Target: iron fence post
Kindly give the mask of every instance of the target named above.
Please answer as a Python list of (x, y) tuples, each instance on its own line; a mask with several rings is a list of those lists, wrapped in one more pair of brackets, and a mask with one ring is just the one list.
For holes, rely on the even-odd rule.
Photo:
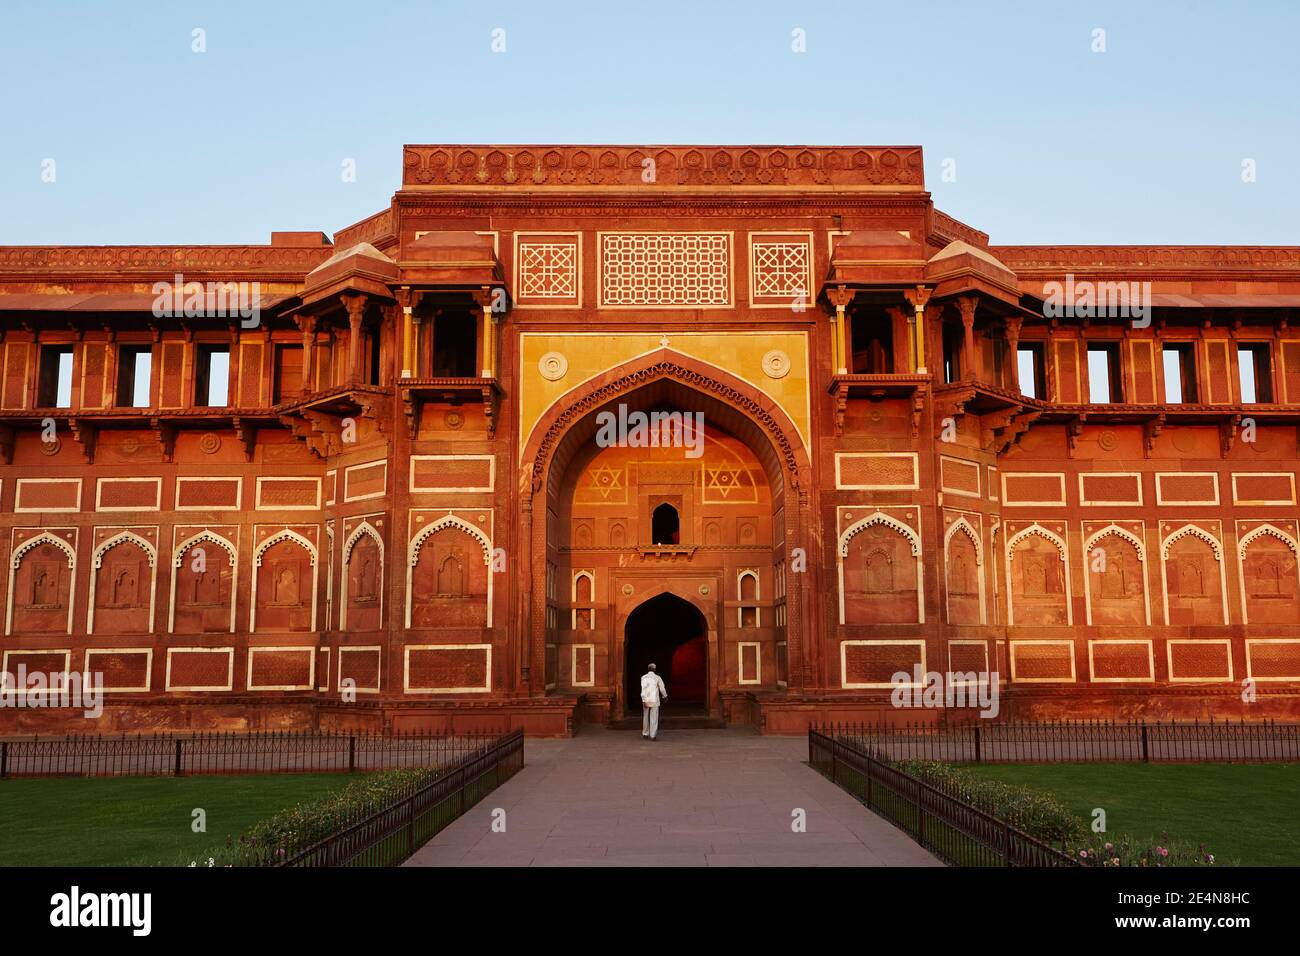
[(415, 801), (413, 797), (408, 800), (408, 847), (407, 856), (413, 855), (415, 848)]
[(977, 721), (973, 726), (974, 763), (981, 763), (981, 747), (980, 726)]
[(183, 739), (178, 737), (175, 741), (174, 770), (174, 776), (179, 777), (182, 773), (182, 751)]
[(1144, 719), (1141, 724), (1141, 744), (1142, 762), (1146, 763), (1149, 762), (1149, 753), (1148, 728)]
[(925, 847), (925, 816), (924, 797), (925, 785), (918, 780), (916, 792), (916, 802), (918, 810), (918, 834), (917, 841), (920, 846)]
[(7, 763), (8, 757), (8, 741), (0, 741), (0, 779), (4, 779), (8, 777)]
[(355, 734), (349, 736), (349, 763), (348, 768), (349, 772), (355, 772), (356, 768), (356, 739)]

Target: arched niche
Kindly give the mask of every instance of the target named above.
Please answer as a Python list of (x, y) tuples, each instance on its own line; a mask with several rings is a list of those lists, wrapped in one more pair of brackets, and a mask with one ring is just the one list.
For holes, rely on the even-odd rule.
[(492, 614), (491, 602), (492, 576), (490, 572), (491, 544), (485, 533), (470, 522), (455, 515), (447, 515), (428, 524), (413, 538), (408, 556), (407, 628), (479, 628), (491, 626)]
[(212, 530), (203, 530), (182, 542), (173, 553), (169, 633), (196, 634), (235, 631), (235, 600), (238, 566), (236, 547), (230, 540)]

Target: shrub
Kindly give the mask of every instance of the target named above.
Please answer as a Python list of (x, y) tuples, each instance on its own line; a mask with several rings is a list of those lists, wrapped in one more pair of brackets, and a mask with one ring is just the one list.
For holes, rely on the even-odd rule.
[(1086, 822), (1062, 804), (1055, 795), (1024, 786), (983, 779), (952, 765), (933, 761), (907, 760), (894, 764), (898, 769), (949, 795), (974, 805), (988, 813), (1039, 839), (1059, 846), (1084, 840), (1088, 831)]
[(366, 774), (328, 795), (295, 805), (255, 824), (237, 838), (228, 835), (224, 845), (181, 861), (184, 866), (230, 866), (253, 865), (277, 858), (283, 859), (342, 829), (351, 823), (400, 799), (437, 777), (442, 771), (435, 769), (420, 768), (391, 770)]
[(1093, 833), (1085, 820), (1061, 804), (1055, 795), (1026, 786), (984, 779), (954, 765), (934, 761), (906, 760), (893, 764), (900, 770), (949, 795), (965, 801), (1041, 840), (1059, 846), (1086, 866), (1147, 867), (1209, 866), (1216, 864), (1216, 858), (1203, 843), (1196, 847), (1186, 841), (1171, 841), (1164, 832), (1158, 841), (1137, 840), (1128, 836)]

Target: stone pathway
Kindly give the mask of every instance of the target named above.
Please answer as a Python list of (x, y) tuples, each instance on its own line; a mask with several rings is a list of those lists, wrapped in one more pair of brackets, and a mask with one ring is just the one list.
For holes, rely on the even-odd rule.
[[(662, 731), (657, 742), (644, 741), (637, 732), (584, 728), (574, 739), (526, 741), (526, 768), (435, 837), (404, 865), (414, 866), (504, 865), (655, 866), (858, 866), (941, 865), (932, 855), (807, 766), (806, 737), (763, 737), (743, 729)], [(498, 807), (506, 810), (506, 833), (491, 833), (492, 811)], [(806, 810), (806, 833), (791, 832), (793, 808)]]

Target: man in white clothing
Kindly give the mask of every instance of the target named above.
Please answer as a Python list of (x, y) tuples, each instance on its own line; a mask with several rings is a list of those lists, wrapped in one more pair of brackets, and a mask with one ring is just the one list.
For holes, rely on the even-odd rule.
[(656, 672), (656, 664), (650, 663), (646, 674), (641, 677), (641, 698), (643, 706), (643, 737), (653, 740), (657, 738), (660, 702), (667, 697), (665, 684)]

